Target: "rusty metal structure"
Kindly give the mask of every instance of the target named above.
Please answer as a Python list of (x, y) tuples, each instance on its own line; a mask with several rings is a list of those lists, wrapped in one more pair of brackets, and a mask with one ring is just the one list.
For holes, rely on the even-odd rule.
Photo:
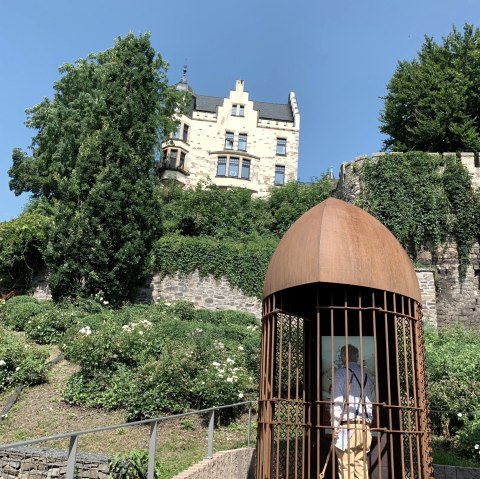
[(367, 460), (370, 477), (376, 479), (425, 479), (433, 477), (427, 413), (421, 296), (415, 272), (407, 255), (394, 236), (379, 222), (363, 210), (339, 200), (330, 198), (305, 213), (287, 232), (279, 244), (271, 260), (264, 283), (257, 458), (257, 479), (312, 479), (337, 477), (334, 442), (330, 414), (332, 403), (332, 383), (341, 345), (353, 344), (359, 350), (359, 367), (374, 378), (373, 421), (370, 428), (373, 439)]

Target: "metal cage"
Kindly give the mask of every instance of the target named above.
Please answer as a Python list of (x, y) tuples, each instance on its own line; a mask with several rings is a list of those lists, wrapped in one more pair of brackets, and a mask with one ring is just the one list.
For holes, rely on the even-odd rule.
[[(370, 477), (384, 479), (425, 479), (433, 477), (428, 427), (422, 316), (419, 294), (400, 293), (365, 285), (363, 279), (354, 284), (317, 281), (303, 284), (284, 264), (276, 251), (268, 270), (263, 306), (257, 457), (257, 479), (311, 479), (336, 477), (336, 461), (330, 414), (332, 403), (331, 393), (341, 345), (353, 344), (359, 351), (359, 367), (371, 376), (374, 384), (373, 421), (371, 425), (372, 443), (367, 462)], [(294, 235), (286, 238), (295, 248), (279, 249), (282, 254), (289, 251), (286, 264), (302, 264), (301, 255), (308, 255), (308, 248), (298, 246), (294, 237), (305, 238), (305, 231), (293, 225)], [(325, 204), (335, 213), (346, 210), (349, 215), (367, 214), (336, 200), (328, 200), (316, 208), (326, 220)], [(283, 281), (288, 287), (278, 290), (276, 284)], [(384, 280), (376, 275), (375, 286)], [(384, 261), (396, 260), (388, 257)]]

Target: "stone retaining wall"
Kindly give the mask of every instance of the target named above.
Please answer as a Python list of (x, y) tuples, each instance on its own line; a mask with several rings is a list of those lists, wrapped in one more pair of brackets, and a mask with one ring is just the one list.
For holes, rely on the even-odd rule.
[[(421, 287), (425, 321), (442, 326), (460, 323), (470, 328), (480, 328), (480, 247), (478, 243), (474, 244), (470, 253), (470, 263), (467, 268), (465, 279), (461, 282), (459, 278), (459, 261), (456, 243), (451, 239), (442, 244), (433, 256), (427, 249), (420, 251), (416, 259), (423, 264), (427, 265), (430, 271), (435, 271), (434, 282), (436, 301), (436, 312), (433, 311), (432, 289), (430, 284), (430, 280), (420, 273), (424, 270), (418, 270), (417, 274)], [(350, 162), (342, 164), (340, 171), (337, 191), (348, 202), (355, 203), (362, 195), (362, 186), (360, 178), (360, 173), (367, 156), (361, 156)], [(475, 189), (480, 190), (480, 161), (478, 155), (471, 153), (460, 153), (460, 160), (472, 176), (472, 184)], [(385, 153), (374, 153), (372, 157), (373, 162)], [(444, 153), (445, 156), (453, 153)]]
[[(58, 478), (65, 477), (67, 462), (67, 451), (47, 448), (31, 448), (25, 447), (13, 449), (0, 450), (0, 479), (25, 479)], [(109, 466), (108, 465), (108, 457), (102, 454), (82, 453), (78, 453), (76, 465), (77, 470), (76, 479), (83, 479), (92, 478), (105, 479), (108, 477)]]
[(232, 450), (215, 453), (212, 459), (205, 459), (182, 473), (172, 479), (255, 479), (255, 462), (256, 451), (252, 447)]

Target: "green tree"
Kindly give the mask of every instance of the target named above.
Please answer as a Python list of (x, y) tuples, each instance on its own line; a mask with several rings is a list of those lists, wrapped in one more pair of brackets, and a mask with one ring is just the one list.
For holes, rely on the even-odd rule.
[(156, 152), (163, 137), (175, 129), (174, 112), (185, 105), (185, 98), (167, 83), (166, 73), (167, 64), (151, 47), (149, 35), (130, 35), (116, 40), (113, 48), (60, 67), (62, 77), (54, 85), (55, 94), (52, 100), (47, 98), (29, 110), (26, 125), (38, 131), (32, 140), (33, 156), (29, 156), (19, 149), (14, 149), (10, 186), (17, 194), (30, 190), (34, 196), (48, 198), (52, 206), (52, 222), (47, 234), (47, 245), (44, 253), (49, 272), (49, 282), (54, 298), (91, 295), (103, 290), (106, 300), (117, 302), (132, 298), (147, 265), (152, 244), (159, 234), (159, 227), (154, 174)]
[(287, 183), (283, 188), (273, 188), (268, 199), (268, 207), (272, 215), (271, 230), (277, 237), (281, 238), (290, 227), (301, 215), (333, 194), (335, 186), (327, 174), (322, 177), (314, 179), (311, 183), (302, 183), (294, 181)]
[(454, 26), (452, 32), (438, 45), (432, 38), (426, 37), (417, 58), (410, 62), (400, 61), (393, 76), (387, 85), (387, 94), (384, 98), (384, 109), (380, 116), (380, 131), (388, 136), (384, 143), (384, 148), (400, 151), (414, 150), (435, 152), (480, 151), (480, 84), (478, 80), (480, 73), (480, 31), (467, 23), (461, 33)]
[(0, 293), (6, 293), (13, 290), (28, 290), (34, 272), (45, 268), (42, 252), (45, 245), (45, 231), (49, 220), (47, 216), (40, 211), (28, 207), (18, 218), (5, 222), (0, 222)]

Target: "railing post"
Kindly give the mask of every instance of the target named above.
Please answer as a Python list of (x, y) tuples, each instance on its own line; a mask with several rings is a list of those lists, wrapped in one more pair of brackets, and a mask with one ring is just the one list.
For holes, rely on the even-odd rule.
[(66, 473), (66, 479), (74, 479), (76, 459), (76, 453), (78, 442), (78, 435), (72, 435), (70, 438), (70, 442), (68, 452), (67, 466)]
[(208, 446), (207, 459), (212, 459), (213, 455), (214, 437), (214, 425), (215, 413), (215, 409), (211, 409), (213, 410), (210, 413), (209, 423), (208, 436)]
[(248, 414), (248, 424), (247, 441), (247, 445), (248, 449), (250, 447), (251, 433), (251, 425), (252, 411), (252, 407), (250, 403)]
[(157, 431), (158, 425), (157, 420), (151, 423), (150, 435), (149, 440), (149, 447), (148, 466), (147, 479), (154, 479), (155, 465), (155, 455), (156, 445)]

